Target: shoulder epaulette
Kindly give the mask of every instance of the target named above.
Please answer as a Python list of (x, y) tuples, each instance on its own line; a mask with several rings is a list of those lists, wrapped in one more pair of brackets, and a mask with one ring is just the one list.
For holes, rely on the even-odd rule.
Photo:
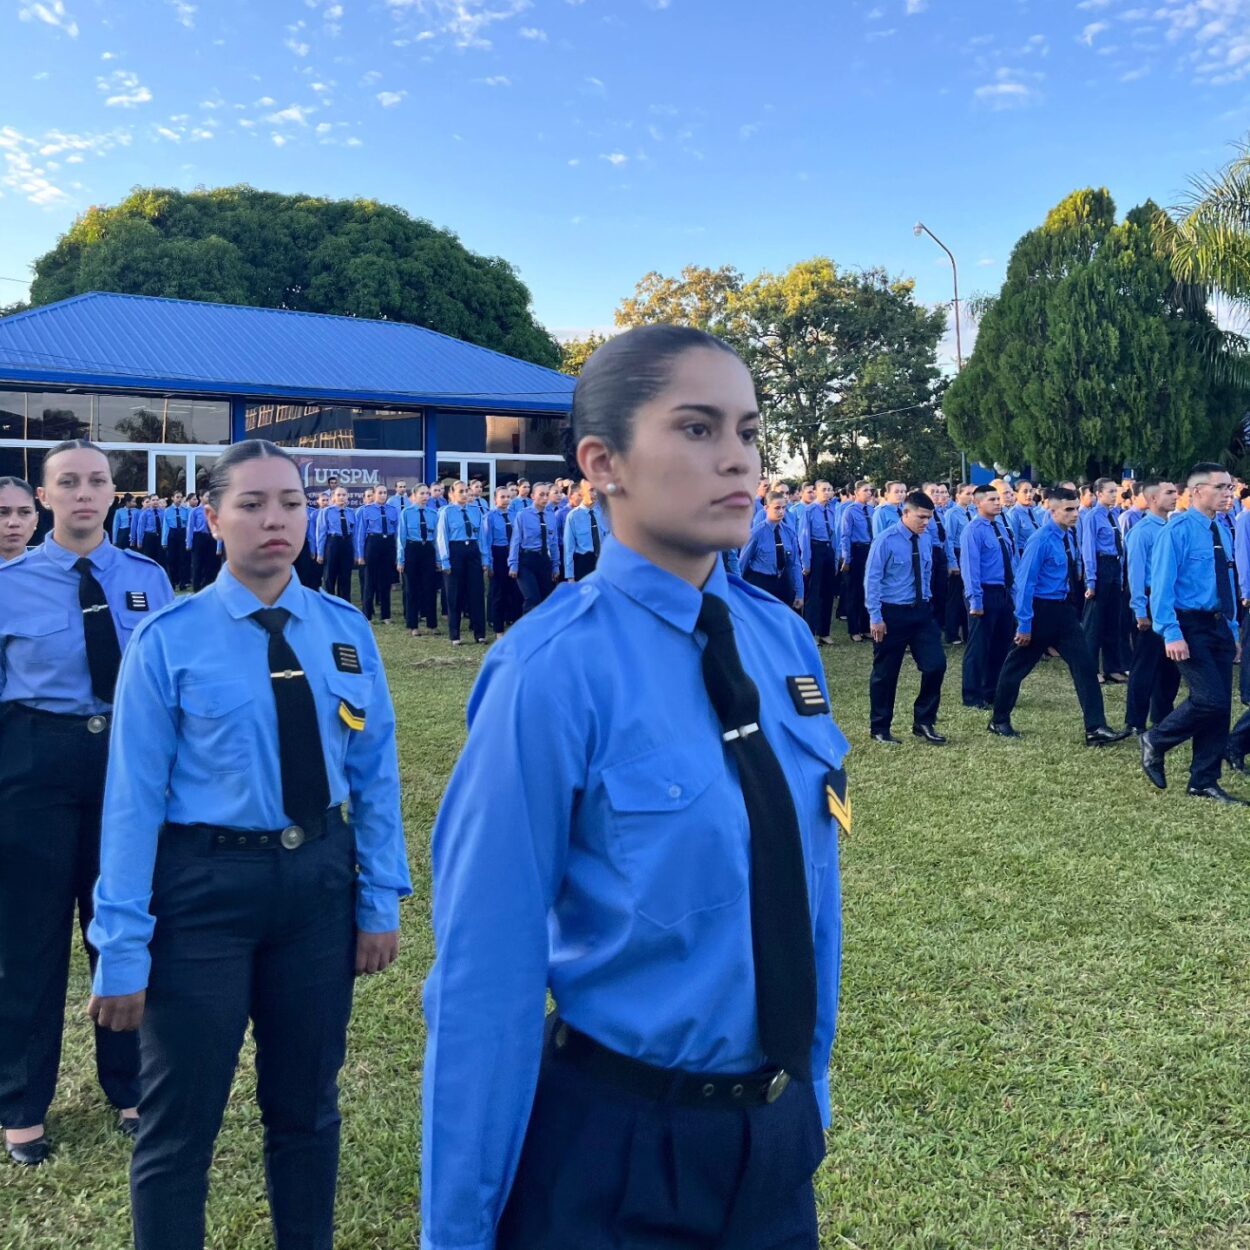
[(147, 565), (160, 569), (164, 571), (163, 567), (158, 562), (136, 550), (129, 548), (114, 548), (123, 555)]
[(515, 648), (519, 658), (528, 658), (558, 636), (574, 622), (587, 613), (599, 597), (600, 592), (592, 583), (584, 582), (571, 587), (558, 587), (538, 609), (526, 615), (518, 625), (524, 624), (524, 628), (514, 626), (509, 632), (506, 640)]

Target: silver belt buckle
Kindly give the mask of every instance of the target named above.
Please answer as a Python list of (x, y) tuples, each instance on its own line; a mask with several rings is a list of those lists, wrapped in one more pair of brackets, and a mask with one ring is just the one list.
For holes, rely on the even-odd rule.
[(291, 825), (284, 829), (280, 836), (280, 842), (284, 849), (291, 850), (298, 849), (307, 839), (304, 831), (299, 825)]
[(790, 1083), (791, 1079), (790, 1075), (784, 1071), (779, 1071), (772, 1079), (767, 1089), (765, 1097), (766, 1103), (772, 1104), (782, 1095)]
[(97, 735), (104, 732), (107, 728), (108, 722), (105, 716), (97, 714), (89, 717), (86, 723), (86, 728), (90, 734)]

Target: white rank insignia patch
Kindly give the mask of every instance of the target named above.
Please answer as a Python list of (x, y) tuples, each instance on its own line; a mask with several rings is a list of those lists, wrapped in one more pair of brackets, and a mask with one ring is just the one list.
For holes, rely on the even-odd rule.
[(149, 611), (149, 606), (147, 597), (145, 592), (139, 591), (134, 592), (126, 592), (126, 606), (128, 610), (136, 612), (145, 612)]
[(347, 673), (359, 674), (363, 672), (358, 652), (355, 646), (343, 643), (332, 643), (332, 652), (338, 670)]
[(787, 677), (787, 685), (799, 715), (812, 716), (830, 713), (830, 707), (815, 676), (804, 676)]

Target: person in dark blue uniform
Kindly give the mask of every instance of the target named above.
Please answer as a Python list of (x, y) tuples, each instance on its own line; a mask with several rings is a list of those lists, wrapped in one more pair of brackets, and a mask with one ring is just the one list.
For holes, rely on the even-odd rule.
[(317, 527), (317, 561), (324, 566), (323, 588), (329, 593), (350, 602), (351, 598), (351, 577), (354, 559), (355, 512), (348, 506), (348, 493), (341, 485), (333, 490), (330, 504), (319, 513)]
[(353, 540), (356, 562), (361, 568), (361, 607), (366, 620), (372, 621), (376, 604), (381, 622), (390, 624), (392, 587), (396, 563), (396, 539), (392, 510), (387, 506), (388, 488), (380, 485), (357, 511)]
[(127, 494), (122, 497), (119, 505), (114, 512), (112, 524), (112, 539), (113, 545), (122, 548), (130, 547), (130, 531), (135, 510), (135, 497), (131, 494)]
[(908, 492), (906, 484), (899, 481), (887, 481), (882, 490), (880, 501), (872, 514), (871, 533), (874, 539), (890, 527), (899, 523), (901, 519), (903, 504)]
[(482, 553), (476, 510), (469, 510), (466, 484), (462, 480), (451, 485), (449, 505), (440, 512), (436, 535), (436, 551), (439, 567), (444, 577), (449, 635), (452, 645), (460, 645), (461, 618), (467, 614), (475, 643), (484, 646), (486, 639), (484, 590), (484, 577), (488, 564)]
[(869, 633), (869, 623), (864, 597), (864, 574), (872, 535), (873, 485), (865, 479), (855, 483), (853, 498), (843, 509), (841, 517), (840, 547), (844, 590), (843, 601), (845, 607), (848, 632), (852, 641), (861, 642)]
[[(584, 1250), (591, 1246), (815, 1250), (818, 1238), (812, 1175), (823, 1154), (839, 974), (838, 827), (849, 820), (844, 765), (848, 745), (831, 718), (819, 654), (804, 622), (770, 596), (725, 574), (719, 553), (747, 541), (759, 463), (757, 406), (749, 371), (721, 341), (691, 328), (655, 325), (624, 332), (591, 355), (576, 386), (571, 417), (581, 470), (607, 501), (612, 524), (597, 571), (526, 617), (490, 652), (469, 702), (469, 735), (432, 833), (435, 961), (424, 992), (428, 1039), (423, 1076), (422, 1246), (429, 1250)], [(530, 724), (554, 688), (575, 692), (557, 723)], [(543, 1028), (547, 989), (557, 1012)]]
[(213, 586), (151, 619), (127, 652), (117, 689), (117, 731), (145, 749), (115, 756), (108, 777), (92, 939), (101, 951), (89, 1011), (100, 1026), (124, 1034), (138, 1027), (142, 1044), (140, 1128), (130, 1169), (136, 1250), (201, 1250), (210, 1161), (249, 1018), (253, 1026), (266, 1177), (277, 1247), (331, 1250), (340, 1125), (336, 1079), (344, 1058), (354, 976), (383, 971), (398, 956), (399, 899), (411, 892), (403, 837), (393, 708), (372, 632), (354, 606), (301, 585), (291, 569), (306, 532), (305, 494), (297, 465), (272, 443), (248, 439), (225, 450), (212, 469), (206, 496), (210, 520), (226, 543), (227, 565)]
[(786, 496), (779, 492), (769, 492), (763, 521), (752, 528), (747, 542), (740, 552), (740, 568), (743, 579), (801, 613), (803, 606), (803, 568), (809, 565), (810, 559), (805, 542), (806, 530), (799, 532), (787, 517)]
[(976, 487), (973, 496), (978, 514), (961, 533), (961, 571), (969, 621), (969, 637), (963, 659), (962, 692), (964, 705), (982, 710), (991, 709), (999, 677), (1015, 632), (1012, 599), (1014, 589), (1015, 557), (1009, 535), (998, 523), (1001, 512), (1001, 500), (997, 490), (989, 484)]
[(167, 574), (174, 590), (185, 590), (189, 587), (190, 567), (186, 538), (190, 509), (186, 506), (182, 492), (176, 492), (170, 504), (161, 514), (161, 542)]
[(0, 563), (11, 561), (25, 554), (28, 545), (32, 540), (38, 521), (34, 488), (23, 479), (4, 475), (0, 480)]
[(132, 549), (137, 550), (158, 564), (162, 564), (164, 555), (161, 545), (161, 517), (157, 509), (155, 496), (149, 496), (144, 499), (142, 507), (132, 523), (130, 536)]
[(1086, 587), (1087, 607), (1083, 622), (1087, 644), (1096, 664), (1101, 657), (1103, 681), (1111, 683), (1127, 684), (1127, 665), (1122, 652), (1122, 621), (1123, 591), (1127, 581), (1122, 534), (1112, 513), (1118, 492), (1117, 482), (1108, 478), (1100, 478), (1094, 484), (1094, 500), (1078, 527)]
[(976, 514), (973, 500), (974, 488), (970, 483), (958, 483), (954, 498), (944, 518), (948, 533), (949, 583), (944, 631), (945, 641), (953, 646), (964, 645), (968, 630), (967, 606), (961, 568), (962, 533)]
[(1242, 706), (1250, 706), (1250, 510), (1245, 506), (1250, 490), (1242, 487), (1242, 496), (1234, 523), (1234, 560), (1240, 597), (1239, 608), (1239, 640), (1243, 657), (1239, 667), (1239, 695)]
[(517, 581), (523, 599), (522, 614), (528, 613), (545, 601), (560, 577), (560, 555), (553, 517), (547, 511), (548, 487), (546, 483), (535, 483), (530, 498), (519, 508), (515, 507), (524, 497), (519, 496), (511, 508), (513, 531), (509, 555), (509, 575)]
[[(44, 461), (40, 500), (53, 516), (53, 529), (40, 548), (0, 566), (0, 1118), (8, 1154), (20, 1164), (38, 1165), (50, 1151), (44, 1120), (56, 1092), (75, 905), (84, 937), (92, 914), (91, 887), (97, 870), (101, 814), (116, 680), (122, 654), (137, 626), (174, 597), (164, 570), (136, 552), (113, 547), (103, 528), (114, 487), (106, 455), (90, 443), (78, 439), (51, 447)], [(107, 1099), (122, 1113), (121, 1128), (133, 1133), (139, 1061), (135, 1040), (96, 1030), (96, 1073)], [(137, 758), (144, 758), (145, 736), (135, 741)], [(96, 948), (86, 942), (90, 963), (95, 966)]]
[(320, 588), (323, 567), (316, 562), (316, 533), (317, 521), (320, 510), (329, 504), (329, 495), (323, 491), (315, 500), (310, 500), (306, 505), (306, 539), (294, 566), (296, 575), (304, 586), (314, 590)]
[(510, 576), (509, 558), (513, 529), (513, 522), (509, 510), (511, 498), (507, 487), (497, 487), (494, 497), (495, 507), (488, 512), (479, 535), (482, 555), (489, 586), (489, 609), (491, 628), (500, 637), (521, 616), (521, 597), (517, 582)]
[(430, 490), (425, 484), (418, 484), (409, 492), (410, 505), (401, 512), (396, 541), (398, 570), (403, 580), (403, 600), (406, 626), (413, 637), (420, 636), (420, 623), (423, 617), (429, 630), (437, 630), (437, 591), (439, 579), (435, 542), (438, 524), (438, 512), (430, 506)]
[(865, 590), (874, 655), (869, 687), (870, 707), (870, 732), (874, 741), (894, 746), (900, 742), (891, 732), (899, 674), (904, 656), (909, 648), (921, 675), (920, 690), (913, 709), (913, 735), (937, 746), (948, 741), (936, 728), (946, 664), (940, 630), (930, 604), (933, 549), (929, 529), (934, 513), (933, 501), (921, 491), (905, 496), (899, 521), (884, 528), (873, 541), (866, 566)]

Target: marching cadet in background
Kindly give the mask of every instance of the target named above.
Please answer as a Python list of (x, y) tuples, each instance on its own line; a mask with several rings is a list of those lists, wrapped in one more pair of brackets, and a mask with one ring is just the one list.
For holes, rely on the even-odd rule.
[(445, 496), (445, 487), (443, 482), (440, 481), (430, 484), (430, 506), (440, 512), (447, 506), (448, 502)]
[(1080, 524), (1079, 535), (1085, 577), (1087, 606), (1084, 619), (1086, 641), (1096, 665), (1101, 655), (1103, 681), (1126, 684), (1128, 679), (1122, 649), (1122, 600), (1125, 577), (1123, 538), (1111, 512), (1118, 490), (1116, 481), (1101, 477), (1094, 484), (1094, 500)]
[(1035, 506), (1033, 486), (1031, 482), (1021, 480), (1018, 484), (1015, 495), (1016, 501), (1005, 513), (1005, 518), (1010, 528), (1017, 555), (1022, 553), (1027, 542), (1040, 527), (1045, 516), (1041, 509)]
[(930, 482), (922, 485), (921, 490), (934, 504), (931, 522), (924, 532), (931, 546), (931, 574), (929, 588), (929, 599), (934, 617), (939, 627), (939, 639), (945, 627), (950, 589), (951, 548), (945, 513), (950, 501), (948, 488), (944, 484)]
[(1134, 647), (1126, 696), (1126, 727), (1139, 736), (1146, 731), (1148, 726), (1160, 724), (1173, 710), (1180, 683), (1180, 668), (1165, 655), (1163, 639), (1153, 631), (1150, 602), (1151, 570), (1154, 546), (1175, 506), (1178, 487), (1169, 481), (1151, 480), (1141, 485), (1140, 494), (1148, 509), (1131, 529), (1125, 540), (1130, 595), (1129, 608), (1136, 631), (1136, 643)]
[(860, 642), (869, 634), (869, 624), (864, 595), (864, 575), (872, 534), (872, 503), (874, 488), (868, 480), (861, 480), (855, 484), (852, 500), (842, 510), (840, 532), (841, 571), (848, 632), (853, 642)]
[[(0, 564), (0, 1118), (7, 1152), (18, 1164), (39, 1165), (50, 1152), (44, 1121), (55, 1092), (61, 1045), (75, 903), (85, 941), (92, 912), (91, 888), (98, 868), (100, 824), (115, 686), (122, 654), (137, 626), (174, 597), (163, 569), (135, 552), (112, 546), (103, 524), (114, 492), (107, 456), (88, 441), (74, 440), (51, 447), (43, 461), (40, 500), (53, 516), (53, 529), (42, 545), (22, 558)], [(132, 1136), (139, 1094), (136, 1041), (96, 1030), (96, 1073), (106, 1097), (121, 1114), (118, 1127)], [(132, 743), (136, 759), (148, 765), (146, 733), (141, 727)], [(96, 949), (86, 941), (90, 964), (95, 967)], [(9, 485), (0, 499), (24, 493)]]
[(531, 497), (531, 483), (525, 479), (518, 479), (515, 485), (517, 493), (509, 505), (509, 510), (513, 520), (521, 511), (534, 506)]
[(909, 648), (921, 675), (920, 690), (913, 708), (913, 735), (938, 746), (948, 740), (935, 729), (946, 666), (940, 631), (930, 602), (934, 545), (926, 532), (934, 514), (933, 500), (922, 491), (905, 496), (900, 523), (888, 527), (873, 540), (866, 565), (865, 591), (874, 651), (869, 687), (871, 737), (878, 743), (899, 745), (891, 730), (898, 680), (903, 658)]
[(1118, 525), (1122, 535), (1126, 541), (1130, 532), (1146, 515), (1149, 510), (1149, 503), (1143, 492), (1143, 484), (1139, 482), (1133, 482), (1128, 492), (1128, 506), (1122, 508), (1118, 520)]
[(976, 514), (973, 502), (974, 486), (961, 482), (957, 487), (954, 499), (944, 520), (948, 533), (950, 572), (950, 581), (944, 632), (946, 641), (952, 645), (962, 645), (966, 640), (968, 621), (964, 586), (961, 569), (962, 533)]
[(265, 1171), (277, 1246), (331, 1250), (340, 1128), (336, 1080), (345, 1055), (354, 976), (384, 971), (398, 956), (399, 899), (411, 892), (402, 830), (394, 712), (372, 632), (352, 605), (302, 586), (290, 571), (306, 532), (305, 492), (296, 463), (270, 442), (250, 440), (227, 447), (214, 465), (206, 494), (210, 523), (226, 543), (227, 565), (213, 587), (150, 620), (126, 655), (117, 691), (117, 732), (145, 749), (115, 757), (108, 776), (93, 938), (101, 950), (89, 1010), (100, 1026), (124, 1034), (139, 1028), (142, 1048), (140, 1127), (131, 1166), (131, 1202), (137, 1250), (201, 1250), (210, 1161), (249, 1019), (256, 1045), (257, 1097), (264, 1126)]
[(1237, 650), (1237, 618), (1232, 552), (1225, 545), (1222, 527), (1216, 521), (1220, 500), (1232, 492), (1232, 478), (1222, 466), (1208, 462), (1195, 465), (1188, 478), (1189, 509), (1173, 517), (1157, 536), (1152, 553), (1150, 580), (1153, 630), (1162, 637), (1168, 659), (1177, 663), (1189, 689), (1189, 697), (1158, 725), (1140, 736), (1142, 771), (1157, 789), (1166, 789), (1165, 754), (1191, 739), (1193, 747), (1187, 794), (1227, 805), (1246, 806), (1218, 785), (1224, 756), (1240, 747), (1244, 757), (1243, 733), (1250, 717), (1243, 717), (1232, 740), (1228, 729), (1232, 703), (1232, 669)]
[(391, 510), (387, 505), (388, 487), (377, 486), (357, 511), (353, 540), (356, 563), (361, 567), (361, 607), (366, 620), (372, 621), (376, 604), (382, 623), (389, 624), (391, 617), (391, 592), (395, 567), (396, 539)]
[(786, 518), (786, 496), (776, 490), (768, 495), (764, 522), (754, 527), (739, 557), (741, 575), (745, 581), (801, 612), (803, 605), (802, 568), (810, 557), (806, 556), (805, 543), (792, 525)]
[(294, 569), (302, 584), (311, 589), (319, 589), (321, 584), (323, 568), (316, 560), (316, 533), (318, 517), (321, 510), (328, 506), (330, 499), (329, 492), (320, 492), (315, 501), (307, 503), (306, 541), (297, 558)]
[(481, 480), (474, 478), (468, 484), (468, 507), (473, 510), (475, 527), (480, 531), (490, 510), (490, 505), (483, 493), (484, 488)]
[(1075, 491), (1057, 487), (1049, 495), (1050, 517), (1028, 540), (1016, 574), (1014, 592), (1015, 638), (997, 681), (989, 732), (1001, 737), (1020, 737), (1010, 721), (1023, 681), (1052, 648), (1063, 659), (1071, 675), (1083, 716), (1086, 747), (1101, 747), (1127, 739), (1129, 731), (1113, 731), (1106, 723), (1104, 703), (1095, 668), (1070, 597), (1077, 578), (1075, 552), (1063, 540), (1078, 524), (1078, 501)]
[(898, 524), (901, 519), (903, 503), (907, 494), (906, 484), (898, 481), (885, 482), (881, 495), (881, 501), (877, 506), (872, 517), (871, 533), (874, 539), (891, 526)]
[(964, 705), (982, 710), (991, 709), (999, 677), (1015, 632), (1012, 598), (1014, 590), (1015, 559), (1010, 540), (997, 523), (1001, 510), (1000, 496), (991, 484), (975, 487), (973, 495), (978, 514), (962, 532), (961, 569), (969, 620), (969, 636), (963, 659), (962, 692)]
[(176, 491), (171, 504), (161, 513), (161, 543), (166, 570), (171, 584), (175, 590), (187, 589), (189, 582), (189, 562), (186, 540), (190, 509), (185, 505), (183, 493)]
[(480, 545), (490, 589), (489, 606), (492, 629), (499, 637), (521, 617), (521, 597), (517, 582), (510, 575), (509, 561), (513, 529), (513, 522), (509, 512), (511, 497), (507, 487), (498, 487), (495, 492), (495, 506), (488, 514), (480, 533)]
[(348, 505), (348, 493), (341, 485), (332, 491), (330, 503), (317, 517), (316, 554), (318, 563), (324, 566), (323, 589), (328, 593), (351, 602), (351, 579), (354, 556), (354, 536), (356, 524), (356, 514)]
[(198, 502), (189, 512), (186, 540), (190, 556), (191, 588), (193, 592), (198, 592), (214, 580), (219, 570), (219, 562), (215, 541), (210, 533), (203, 505)]
[(161, 518), (157, 510), (155, 496), (149, 496), (143, 501), (143, 505), (131, 526), (131, 547), (139, 551), (157, 564), (163, 564), (163, 553), (161, 545)]
[(130, 539), (130, 530), (136, 510), (134, 494), (127, 494), (122, 497), (120, 505), (115, 512), (112, 525), (112, 541), (114, 546), (125, 548), (131, 546)]
[(559, 547), (555, 537), (552, 521), (547, 512), (548, 483), (537, 483), (533, 485), (532, 498), (520, 495), (511, 507), (513, 529), (509, 555), (509, 576), (517, 581), (523, 599), (522, 614), (528, 613), (545, 601), (559, 578), (560, 572)]
[(829, 645), (839, 568), (837, 519), (833, 488), (829, 482), (822, 480), (814, 484), (812, 501), (806, 509), (810, 569), (804, 593), (804, 614), (810, 630), (820, 646)]
[(0, 563), (5, 563), (24, 555), (35, 531), (38, 520), (34, 488), (23, 479), (4, 475), (0, 480)]
[[(839, 973), (838, 820), (846, 819), (845, 740), (831, 721), (818, 652), (805, 625), (770, 597), (725, 576), (720, 553), (747, 540), (758, 464), (756, 402), (749, 372), (721, 341), (691, 328), (654, 324), (616, 336), (590, 357), (577, 384), (570, 420), (584, 474), (607, 499), (612, 526), (597, 572), (553, 609), (532, 614), (491, 651), (469, 702), (469, 737), (447, 790), (433, 835), (435, 962), (424, 992), (429, 1036), (424, 1069), (422, 1245), (426, 1250), (588, 1250), (589, 1246), (814, 1250), (819, 1242), (811, 1176), (823, 1153)], [(530, 714), (556, 687), (572, 695), (557, 723), (531, 727)], [(543, 1026), (548, 988), (558, 1013)]]
[(403, 602), (406, 626), (413, 637), (419, 636), (421, 618), (425, 619), (427, 627), (432, 631), (437, 630), (437, 593), (439, 577), (437, 556), (435, 547), (439, 514), (430, 504), (430, 488), (424, 484), (418, 484), (411, 489), (409, 496), (411, 505), (402, 511), (397, 532), (397, 568), (403, 580)]
[(567, 581), (579, 581), (594, 571), (600, 555), (603, 538), (611, 532), (609, 523), (598, 502), (594, 487), (584, 480), (579, 489), (580, 504), (576, 507), (570, 508), (565, 519), (563, 532), (564, 576)]
[(449, 634), (452, 645), (460, 645), (461, 617), (467, 613), (475, 643), (485, 644), (486, 638), (483, 576), (489, 564), (482, 553), (475, 511), (469, 508), (466, 484), (462, 480), (452, 483), (448, 505), (440, 512), (436, 534), (436, 551), (439, 568), (444, 576)]

